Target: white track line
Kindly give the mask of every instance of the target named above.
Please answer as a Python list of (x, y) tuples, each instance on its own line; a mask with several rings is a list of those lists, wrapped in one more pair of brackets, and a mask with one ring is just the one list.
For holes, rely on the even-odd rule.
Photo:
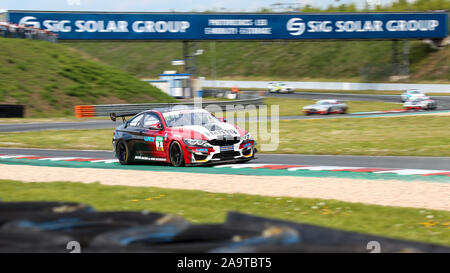
[(377, 174), (388, 173), (392, 173), (400, 175), (415, 175), (430, 174), (443, 172), (444, 171), (432, 170), (413, 169), (402, 169), (398, 170), (381, 171), (373, 172)]
[(214, 168), (231, 168), (236, 169), (245, 168), (262, 167), (268, 165), (276, 165), (274, 164), (230, 164), (226, 165), (214, 166)]
[(34, 157), (31, 155), (8, 155), (6, 156), (0, 156), (1, 159), (15, 158), (22, 157)]
[(58, 161), (70, 160), (75, 159), (81, 159), (78, 157), (62, 157), (58, 158), (47, 158), (37, 159), (39, 160), (43, 160)]
[(95, 163), (103, 163), (107, 164), (119, 162), (120, 161), (116, 159), (113, 159), (109, 160), (98, 160), (90, 161), (88, 162)]

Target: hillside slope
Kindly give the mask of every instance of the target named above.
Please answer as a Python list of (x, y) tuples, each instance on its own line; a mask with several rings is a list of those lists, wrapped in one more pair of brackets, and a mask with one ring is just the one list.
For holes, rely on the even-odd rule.
[(46, 42), (20, 39), (10, 39), (0, 38), (0, 103), (26, 104), (26, 117), (61, 115), (73, 115), (73, 106), (79, 104), (90, 104), (138, 102), (166, 102), (175, 100), (166, 94), (133, 76), (114, 67), (101, 63), (84, 53), (61, 44), (54, 44)]
[[(326, 42), (215, 42), (215, 55), (211, 42), (199, 42), (198, 48), (206, 50), (199, 58), (200, 75), (211, 79), (215, 62), (216, 78), (221, 79), (307, 80), (344, 81), (388, 81), (392, 66), (392, 41), (328, 41)], [(182, 58), (182, 47), (181, 42), (81, 42), (77, 43), (68, 43), (68, 45), (83, 51), (107, 63), (140, 77), (154, 78), (164, 70), (173, 69), (170, 63), (172, 60)], [(450, 46), (436, 52), (427, 45), (421, 41), (411, 41), (410, 46), (410, 59), (412, 75), (412, 81), (450, 82), (450, 69), (447, 62), (450, 51)], [(427, 69), (424, 74), (423, 68)]]

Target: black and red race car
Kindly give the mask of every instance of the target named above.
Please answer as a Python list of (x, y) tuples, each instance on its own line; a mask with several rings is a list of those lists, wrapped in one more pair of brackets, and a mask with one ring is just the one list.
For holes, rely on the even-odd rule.
[[(115, 155), (121, 164), (130, 164), (135, 161), (156, 161), (170, 163), (174, 166), (180, 166), (201, 165), (221, 162), (245, 162), (255, 158), (256, 148), (256, 143), (250, 133), (232, 124), (228, 123), (223, 119), (219, 119), (204, 109), (185, 109), (177, 110), (169, 108), (160, 108), (137, 113), (117, 115), (111, 112), (110, 117), (115, 122), (118, 116), (123, 118), (123, 124), (117, 127), (114, 133), (112, 144)], [(134, 116), (126, 122), (125, 116)]]

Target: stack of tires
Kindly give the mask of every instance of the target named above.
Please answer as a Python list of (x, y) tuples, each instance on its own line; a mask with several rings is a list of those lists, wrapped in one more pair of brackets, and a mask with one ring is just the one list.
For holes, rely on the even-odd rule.
[(283, 221), (230, 212), (225, 222), (218, 224), (193, 224), (179, 217), (160, 213), (148, 212), (98, 212), (88, 205), (73, 203), (47, 202), (30, 202), (4, 203), (0, 202), (0, 252), (17, 252), (21, 253), (58, 252), (64, 253), (73, 252), (96, 253), (126, 252), (137, 253), (227, 253), (302, 252), (368, 252), (366, 245), (370, 241), (379, 241), (385, 252), (450, 252), (448, 248), (433, 245), (403, 241), (324, 228), (315, 226)]

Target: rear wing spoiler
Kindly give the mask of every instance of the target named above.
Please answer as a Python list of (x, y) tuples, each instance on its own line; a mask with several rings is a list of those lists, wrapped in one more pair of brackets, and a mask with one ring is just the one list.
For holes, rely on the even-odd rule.
[(113, 122), (117, 122), (116, 121), (118, 117), (122, 117), (123, 124), (124, 123), (126, 122), (126, 118), (124, 117), (130, 116), (134, 116), (139, 113), (135, 112), (132, 112), (134, 113), (124, 113), (118, 114), (114, 113), (110, 113), (110, 118)]

